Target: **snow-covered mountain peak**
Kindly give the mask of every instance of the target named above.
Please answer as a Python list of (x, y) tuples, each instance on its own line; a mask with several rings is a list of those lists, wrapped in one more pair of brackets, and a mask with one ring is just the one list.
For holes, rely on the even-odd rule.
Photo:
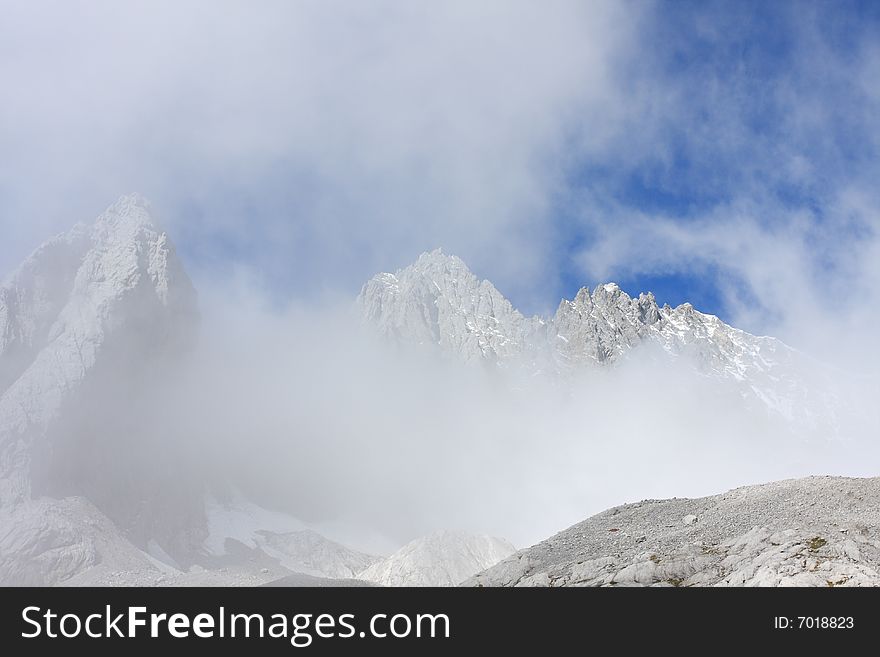
[(62, 426), (57, 417), (97, 367), (114, 359), (116, 368), (147, 366), (154, 354), (167, 353), (192, 341), (197, 315), (195, 292), (167, 234), (158, 228), (143, 197), (131, 195), (120, 198), (88, 226), (80, 224), (40, 246), (0, 287), (0, 449), (0, 474), (0, 499), (7, 493), (18, 499), (29, 489), (30, 441), (45, 436), (53, 425)]
[(108, 216), (114, 215), (121, 216), (143, 212), (149, 215), (152, 207), (150, 202), (142, 195), (136, 192), (121, 195), (121, 196), (107, 208), (103, 214), (99, 216), (98, 221), (102, 221)]
[(623, 295), (628, 297), (615, 282), (608, 282), (610, 283), (600, 284), (594, 291), (594, 296), (603, 297), (609, 297), (614, 298), (622, 294)]
[(614, 282), (597, 285), (593, 290), (583, 286), (572, 300), (562, 300), (553, 318), (525, 318), (489, 281), (477, 279), (461, 259), (438, 250), (421, 255), (414, 264), (396, 272), (377, 275), (364, 286), (358, 300), (364, 319), (381, 333), (398, 341), (419, 344), (431, 344), (466, 361), (481, 360), (507, 365), (514, 361), (536, 364), (541, 372), (565, 372), (583, 362), (608, 364), (647, 340), (659, 341), (670, 353), (677, 351), (678, 342), (694, 335), (712, 337), (720, 327), (729, 328), (715, 318), (698, 313), (689, 303), (672, 310), (667, 306), (661, 309), (651, 291), (632, 298)]
[(833, 433), (838, 395), (815, 389), (809, 378), (823, 377), (804, 357), (775, 338), (755, 336), (728, 325), (715, 316), (702, 313), (686, 302), (674, 308), (659, 304), (651, 291), (632, 297), (613, 282), (599, 284), (592, 290), (583, 286), (571, 300), (562, 300), (552, 318), (526, 318), (488, 281), (478, 279), (460, 259), (437, 250), (420, 256), (416, 263), (393, 274), (378, 274), (366, 284), (357, 300), (365, 323), (398, 343), (434, 346), (444, 355), (467, 362), (481, 362), (505, 368), (526, 367), (528, 372), (563, 379), (584, 368), (612, 366), (623, 359), (638, 357), (637, 347), (652, 344), (672, 359), (686, 363), (702, 375), (732, 383), (750, 406), (756, 404), (805, 426)]
[[(144, 440), (142, 427), (148, 420), (134, 402), (175, 373), (175, 365), (194, 340), (198, 316), (195, 291), (167, 235), (152, 218), (147, 201), (138, 195), (123, 196), (90, 224), (77, 224), (73, 229), (46, 242), (0, 285), (0, 508), (19, 507), (26, 518), (12, 528), (0, 550), (0, 581), (4, 580), (6, 565), (18, 561), (15, 545), (23, 545), (25, 526), (38, 533), (52, 531), (45, 513), (31, 503), (32, 498), (84, 496), (144, 547), (151, 540), (173, 551), (190, 539), (175, 530), (182, 519), (200, 513), (184, 479), (169, 486), (168, 460), (153, 469), (150, 465), (173, 451), (173, 446)], [(58, 560), (70, 558), (66, 551), (45, 543), (44, 552), (36, 546), (31, 556), (51, 571)], [(175, 502), (152, 515), (148, 506), (163, 498)], [(119, 494), (129, 488), (138, 490), (143, 499)]]
[(486, 292), (500, 295), (488, 281), (480, 281), (459, 257), (445, 253), (439, 248), (429, 252), (422, 253), (414, 264), (398, 271), (393, 275), (400, 281), (411, 282), (421, 279), (430, 280), (441, 294), (452, 288), (468, 292), (474, 288), (483, 288)]
[(560, 300), (560, 304), (569, 304), (575, 306), (588, 306), (592, 305), (592, 297), (588, 287), (586, 286), (580, 288), (574, 298), (570, 301), (564, 299)]
[(420, 254), (416, 261), (415, 266), (424, 268), (443, 267), (467, 270), (467, 267), (461, 259), (453, 254), (447, 254), (440, 247)]
[(495, 362), (523, 348), (525, 333), (532, 329), (530, 324), (490, 282), (478, 279), (459, 257), (444, 254), (440, 249), (421, 255), (415, 263), (394, 273), (380, 273), (364, 285), (357, 301), (364, 319), (390, 337), (417, 344), (438, 345), (442, 350), (459, 354), (465, 361), (486, 358)]
[(615, 312), (612, 308), (616, 308), (627, 317), (635, 312), (634, 318), (645, 324), (652, 324), (660, 319), (659, 308), (652, 292), (642, 293), (636, 298), (631, 297), (614, 282), (598, 285), (591, 293), (588, 287), (582, 287), (571, 301), (563, 299), (559, 307), (563, 313), (569, 310), (581, 315), (597, 314), (613, 320)]
[(93, 223), (90, 228), (95, 237), (110, 240), (123, 240), (128, 239), (140, 232), (159, 234), (164, 232), (162, 228), (153, 216), (150, 203), (143, 197), (137, 194), (123, 195), (101, 213)]

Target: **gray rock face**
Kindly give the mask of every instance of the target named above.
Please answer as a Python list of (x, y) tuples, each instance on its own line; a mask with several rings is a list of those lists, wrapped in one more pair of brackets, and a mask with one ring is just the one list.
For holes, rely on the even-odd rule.
[(610, 509), (514, 555), (467, 581), (464, 585), (483, 586), (880, 586), (880, 478), (856, 479), (833, 477), (813, 477), (735, 489), (720, 495), (697, 499), (649, 500)]
[(571, 302), (563, 299), (551, 324), (556, 339), (554, 351), (560, 364), (577, 364), (585, 362), (604, 363), (614, 361), (652, 335), (663, 318), (652, 294), (643, 294), (637, 299), (632, 299), (615, 284), (609, 283), (596, 288), (591, 295), (586, 287), (582, 288)]
[[(50, 585), (66, 579), (80, 571), (97, 563), (100, 559), (93, 543), (87, 538), (80, 523), (86, 514), (69, 498), (61, 502), (46, 502), (28, 503), (0, 509), (0, 516), (3, 522), (3, 533), (0, 537), (0, 570), (3, 585)], [(72, 523), (67, 510), (72, 509), (75, 518)]]
[(520, 356), (530, 343), (534, 333), (540, 329), (540, 320), (524, 318), (497, 290), (490, 282), (477, 279), (459, 258), (442, 254), (439, 250), (420, 256), (415, 264), (394, 274), (380, 274), (367, 282), (357, 300), (364, 317), (386, 335), (416, 344), (434, 344), (466, 361), (478, 359), (500, 362)]
[[(48, 583), (70, 570), (64, 564), (87, 565), (89, 549), (72, 537), (75, 513), (67, 500), (34, 500), (39, 497), (85, 496), (138, 539), (165, 539), (178, 532), (173, 523), (198, 525), (187, 514), (195, 510), (182, 503), (176, 487), (148, 477), (150, 460), (162, 449), (138, 442), (137, 427), (151, 412), (136, 407), (142, 393), (162, 380), (161, 372), (192, 343), (197, 322), (196, 295), (167, 235), (152, 220), (147, 203), (138, 196), (120, 198), (90, 226), (80, 225), (40, 247), (23, 265), (0, 285), (0, 508), (14, 518), (0, 544), (0, 582), (20, 580), (17, 559), (44, 566)], [(26, 538), (43, 522), (48, 536), (58, 536), (61, 543), (46, 544)], [(36, 571), (31, 567), (26, 581), (37, 583)], [(169, 520), (166, 527), (157, 527), (157, 516)], [(55, 503), (64, 513), (46, 511)], [(91, 506), (83, 522), (93, 515)], [(65, 517), (63, 527), (55, 519)]]
[(160, 574), (146, 554), (135, 547), (104, 514), (83, 498), (70, 497), (60, 500), (40, 499), (0, 509), (0, 584), (7, 586), (42, 586), (59, 584), (87, 570), (109, 564), (114, 568), (152, 573), (154, 577)]
[(827, 369), (773, 337), (754, 336), (725, 324), (715, 316), (701, 313), (688, 303), (675, 308), (659, 306), (651, 292), (632, 298), (612, 282), (599, 286), (591, 292), (585, 287), (571, 300), (562, 300), (553, 318), (524, 317), (487, 281), (477, 279), (460, 259), (437, 250), (421, 255), (414, 264), (395, 273), (378, 274), (364, 286), (356, 302), (366, 324), (396, 342), (434, 347), (446, 356), (468, 362), (483, 362), (506, 369), (523, 368), (562, 380), (584, 369), (610, 367), (624, 360), (657, 354), (688, 364), (700, 374), (732, 385), (747, 403), (801, 428), (818, 429), (827, 435), (836, 433), (846, 395), (830, 382)]
[(34, 444), (49, 435), (63, 407), (82, 388), (87, 379), (113, 355), (126, 358), (112, 366), (147, 364), (153, 354), (171, 352), (170, 343), (190, 341), (197, 315), (194, 289), (176, 257), (168, 236), (154, 225), (145, 201), (134, 195), (119, 199), (90, 227), (79, 225), (69, 233), (55, 238), (36, 251), (0, 288), (0, 381), (4, 382), (0, 399), (0, 505), (29, 498)]

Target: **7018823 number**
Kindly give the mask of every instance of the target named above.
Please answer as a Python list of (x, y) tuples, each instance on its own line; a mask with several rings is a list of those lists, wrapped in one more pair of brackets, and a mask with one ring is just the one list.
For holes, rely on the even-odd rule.
[(798, 623), (797, 627), (800, 629), (851, 629), (854, 625), (854, 621), (853, 617), (840, 617), (802, 616), (797, 618)]

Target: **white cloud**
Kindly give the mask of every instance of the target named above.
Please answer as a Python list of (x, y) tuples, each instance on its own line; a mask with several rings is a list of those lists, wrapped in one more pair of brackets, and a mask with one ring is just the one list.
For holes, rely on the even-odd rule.
[(7, 92), (0, 111), (0, 184), (6, 191), (2, 220), (13, 242), (0, 257), (6, 269), (28, 249), (75, 220), (94, 215), (120, 193), (136, 190), (150, 196), (185, 247), (246, 241), (260, 244), (261, 257), (250, 264), (278, 273), (287, 267), (306, 277), (350, 286), (374, 271), (408, 263), (419, 251), (442, 245), (503, 282), (529, 289), (528, 275), (546, 272), (554, 235), (546, 218), (573, 127), (586, 123), (580, 146), (602, 146), (621, 100), (613, 76), (615, 59), (631, 51), (639, 11), (631, 5), (558, 1), (539, 5), (527, 2), (452, 3), (350, 2), (197, 3), (147, 2), (12, 3), (0, 28), (0, 83)]

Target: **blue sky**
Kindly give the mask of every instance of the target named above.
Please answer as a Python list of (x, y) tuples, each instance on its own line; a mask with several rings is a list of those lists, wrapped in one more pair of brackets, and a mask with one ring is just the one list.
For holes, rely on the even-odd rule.
[(138, 191), (150, 198), (201, 286), (245, 283), (277, 305), (354, 294), (375, 271), (397, 269), (437, 245), (464, 258), (478, 275), (489, 278), (525, 312), (547, 312), (582, 286), (616, 279), (631, 294), (650, 289), (672, 306), (686, 301), (755, 332), (774, 332), (796, 343), (822, 342), (820, 333), (799, 336), (797, 326), (823, 324), (831, 313), (854, 324), (876, 285), (880, 111), (880, 5), (869, 2), (515, 2), (479, 3), (328, 2), (104, 3), (6, 2), (0, 33), (0, 217), (0, 269), (8, 271), (48, 235), (95, 215), (122, 193)]
[[(663, 117), (653, 152), (635, 143), (630, 148), (645, 155), (628, 166), (589, 159), (570, 171), (569, 186), (577, 194), (601, 186), (599, 212), (610, 204), (619, 206), (617, 212), (661, 216), (687, 229), (700, 232), (706, 215), (729, 204), (745, 201), (756, 205), (756, 224), (769, 229), (787, 224), (793, 215), (806, 215), (820, 234), (837, 195), (847, 184), (877, 170), (876, 97), (870, 101), (860, 83), (866, 49), (880, 37), (880, 5), (873, 3), (670, 2), (658, 4), (641, 30), (641, 57), (627, 61), (625, 69), (660, 97), (671, 89), (683, 95), (676, 110)], [(674, 305), (687, 301), (730, 320), (729, 294), (758, 304), (735, 263), (718, 260), (666, 262), (655, 270), (631, 263), (615, 276), (629, 293), (651, 288), (661, 300)], [(842, 246), (874, 224), (867, 216), (832, 235)], [(823, 261), (818, 234), (807, 238), (819, 275), (834, 267), (834, 257)], [(561, 201), (560, 217), (577, 231), (577, 205), (566, 198)], [(577, 252), (590, 242), (589, 231), (567, 243)], [(567, 292), (579, 286), (579, 274), (571, 271), (563, 281)], [(792, 159), (804, 161), (806, 170), (799, 176), (787, 172)], [(805, 126), (798, 125), (800, 113), (810, 112)]]

